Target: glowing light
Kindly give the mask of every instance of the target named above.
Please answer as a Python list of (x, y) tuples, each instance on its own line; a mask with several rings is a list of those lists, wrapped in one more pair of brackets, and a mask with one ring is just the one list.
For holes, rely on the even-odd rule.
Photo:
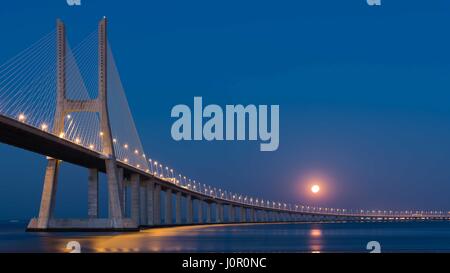
[(75, 140), (75, 143), (79, 144), (81, 142), (80, 138), (77, 137)]
[(47, 131), (48, 127), (48, 125), (44, 123), (42, 125), (41, 123), (41, 128), (43, 131)]
[(321, 237), (322, 233), (323, 232), (319, 229), (312, 229), (310, 232), (310, 236), (313, 237)]
[(124, 162), (127, 163), (128, 161), (127, 157), (126, 159), (125, 157)]
[(59, 135), (60, 138), (64, 138), (65, 137), (65, 133), (63, 132), (62, 131)]
[(68, 118), (66, 119), (71, 119), (71, 115), (70, 114), (66, 116)]
[(136, 154), (138, 154), (139, 152), (136, 148), (134, 152)]
[(127, 149), (128, 149), (128, 144), (124, 144), (124, 148)]
[(94, 149), (94, 145), (92, 144), (90, 144), (89, 147), (90, 149)]
[(116, 143), (117, 141), (116, 137), (115, 139), (114, 137), (113, 142)]
[(311, 192), (315, 194), (317, 194), (320, 190), (320, 186), (316, 184), (317, 185), (313, 185), (311, 188)]
[(22, 113), (20, 115), (19, 113), (18, 119), (20, 122), (24, 122), (26, 120), (26, 116)]
[(102, 136), (105, 134), (102, 132), (100, 132), (99, 135)]

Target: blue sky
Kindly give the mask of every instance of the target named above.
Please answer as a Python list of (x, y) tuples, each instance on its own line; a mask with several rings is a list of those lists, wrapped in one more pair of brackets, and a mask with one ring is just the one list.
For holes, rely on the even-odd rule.
[[(148, 154), (204, 183), (265, 198), (334, 207), (450, 209), (448, 195), (450, 188), (450, 41), (448, 33), (450, 3), (446, 1), (382, 1), (382, 7), (369, 7), (364, 0), (338, 1), (324, 0), (312, 1), (82, 1), (81, 7), (69, 7), (64, 1), (8, 1), (2, 4), (0, 11), (0, 64), (54, 28), (55, 18), (62, 18), (66, 24), (70, 41), (75, 44), (96, 28), (97, 21), (105, 14), (109, 20), (109, 38), (141, 139)], [(261, 153), (257, 142), (174, 142), (170, 135), (170, 109), (178, 103), (192, 105), (194, 96), (203, 96), (204, 104), (280, 104), (280, 148), (275, 152)], [(0, 148), (2, 175), (0, 182), (0, 218), (26, 218), (37, 214), (46, 158), (2, 144)], [(86, 212), (86, 169), (65, 165), (60, 176), (57, 214), (82, 217)], [(310, 177), (322, 180), (324, 195), (312, 198), (305, 189)]]

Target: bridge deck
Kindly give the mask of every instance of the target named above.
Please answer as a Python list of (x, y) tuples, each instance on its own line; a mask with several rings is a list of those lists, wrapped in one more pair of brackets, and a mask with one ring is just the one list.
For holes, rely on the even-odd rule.
[[(88, 168), (94, 168), (105, 173), (105, 161), (101, 154), (86, 147), (82, 146), (11, 118), (0, 115), (0, 142), (43, 155)], [(294, 211), (281, 208), (273, 208), (252, 204), (245, 204), (238, 201), (224, 199), (196, 191), (183, 186), (176, 185), (164, 179), (159, 178), (142, 170), (118, 161), (118, 166), (124, 169), (124, 174), (127, 176), (133, 173), (137, 173), (141, 176), (143, 180), (152, 179), (156, 179), (163, 189), (170, 189), (180, 192), (183, 196), (191, 195), (192, 198), (202, 200), (208, 203), (219, 203), (247, 208), (263, 209), (269, 211), (300, 213), (306, 215), (353, 217), (359, 218), (364, 217), (371, 219), (381, 218), (379, 219), (408, 217), (416, 219), (450, 219), (450, 215), (443, 216), (439, 215), (434, 216), (428, 215), (412, 217), (411, 215), (375, 215), (335, 213), (332, 212)]]

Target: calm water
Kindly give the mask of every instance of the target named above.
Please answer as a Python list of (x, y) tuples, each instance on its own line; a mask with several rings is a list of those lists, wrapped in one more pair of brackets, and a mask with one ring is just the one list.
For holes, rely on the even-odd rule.
[(367, 252), (366, 247), (367, 242), (374, 240), (379, 241), (383, 252), (450, 252), (450, 222), (414, 222), (392, 223), (335, 223), (271, 224), (223, 225), (150, 229), (145, 231), (130, 233), (36, 233), (25, 232), (26, 221), (21, 222), (0, 222), (0, 252), (66, 252), (65, 247), (68, 242), (75, 240), (81, 244), (83, 252)]

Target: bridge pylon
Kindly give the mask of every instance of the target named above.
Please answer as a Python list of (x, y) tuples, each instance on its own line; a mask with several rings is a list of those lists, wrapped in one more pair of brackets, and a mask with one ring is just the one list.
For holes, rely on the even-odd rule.
[(56, 43), (57, 88), (56, 101), (56, 108), (52, 133), (64, 138), (65, 120), (70, 113), (77, 112), (87, 112), (98, 113), (100, 118), (100, 134), (102, 146), (102, 153), (104, 158), (108, 189), (108, 207), (109, 217), (105, 219), (98, 219), (98, 169), (89, 169), (88, 202), (88, 219), (55, 219), (53, 215), (59, 170), (61, 161), (54, 158), (48, 158), (38, 219), (32, 219), (27, 229), (38, 230), (75, 228), (86, 229), (132, 229), (137, 228), (137, 223), (129, 219), (124, 218), (119, 186), (119, 177), (108, 111), (107, 94), (107, 21), (105, 17), (99, 22), (98, 29), (98, 98), (87, 100), (75, 100), (67, 98), (66, 93), (66, 38), (64, 22), (57, 20)]

